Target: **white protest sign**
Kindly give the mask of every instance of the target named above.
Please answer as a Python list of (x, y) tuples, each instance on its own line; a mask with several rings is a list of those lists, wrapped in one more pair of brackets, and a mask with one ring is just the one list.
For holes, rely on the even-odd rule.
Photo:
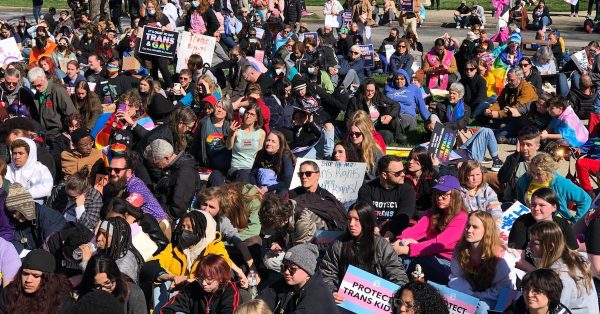
[(589, 67), (589, 65), (587, 55), (585, 50), (582, 50), (578, 52), (571, 55), (571, 58), (574, 62), (581, 72), (587, 71)]
[(187, 68), (187, 63), (191, 54), (197, 54), (201, 56), (204, 63), (208, 63), (210, 65), (212, 62), (213, 56), (215, 49), (216, 41), (215, 37), (207, 36), (199, 34), (193, 34), (189, 32), (184, 32), (180, 34), (178, 51), (177, 56), (178, 60), (176, 70), (178, 74), (182, 69)]
[(340, 17), (333, 15), (326, 15), (324, 24), (325, 26), (329, 26), (335, 28), (339, 28), (340, 26)]
[[(327, 190), (331, 193), (347, 208), (357, 200), (359, 190), (363, 183), (366, 170), (366, 164), (355, 162), (341, 162), (321, 160), (312, 160), (320, 167), (320, 173), (319, 186)], [(290, 185), (290, 189), (300, 186), (300, 181), (297, 175), (294, 175)], [(302, 162), (310, 159), (297, 158), (294, 174), (298, 173)]]
[(515, 201), (512, 206), (509, 207), (503, 214), (500, 229), (500, 237), (506, 244), (508, 241), (508, 237), (512, 228), (513, 224), (516, 219), (522, 215), (530, 212), (530, 209), (528, 207), (517, 201)]
[(0, 63), (3, 65), (9, 63), (23, 60), (23, 58), (15, 40), (13, 37), (11, 37), (0, 41)]
[(392, 55), (395, 51), (395, 49), (393, 45), (385, 45), (385, 55), (388, 62), (389, 63)]

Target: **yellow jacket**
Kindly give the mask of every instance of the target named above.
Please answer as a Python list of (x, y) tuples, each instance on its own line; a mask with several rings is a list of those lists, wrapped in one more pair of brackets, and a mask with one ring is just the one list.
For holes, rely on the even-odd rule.
[[(162, 268), (171, 275), (180, 276), (186, 276), (190, 279), (195, 279), (195, 272), (198, 265), (198, 259), (194, 260), (189, 272), (188, 271), (188, 262), (186, 256), (180, 250), (178, 247), (174, 247), (171, 243), (159, 254), (149, 260), (158, 260)], [(203, 256), (210, 254), (219, 255), (226, 259), (227, 263), (231, 266), (232, 262), (221, 239), (220, 233), (216, 231), (216, 239), (210, 242), (201, 254)]]

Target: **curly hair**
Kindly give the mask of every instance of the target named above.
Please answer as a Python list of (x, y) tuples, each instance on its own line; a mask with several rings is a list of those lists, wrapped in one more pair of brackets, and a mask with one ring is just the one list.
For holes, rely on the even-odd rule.
[(77, 112), (75, 113), (70, 114), (63, 118), (62, 123), (64, 132), (68, 132), (71, 125), (71, 122), (76, 121), (78, 126), (78, 128), (86, 128), (86, 124), (85, 119), (81, 113)]
[(16, 275), (14, 280), (10, 285), (5, 288), (7, 304), (5, 306), (7, 313), (16, 314), (28, 314), (32, 313), (47, 314), (60, 313), (61, 311), (63, 296), (71, 292), (71, 285), (67, 278), (63, 275), (51, 273), (43, 273), (42, 275), (39, 289), (33, 294), (25, 294), (22, 279), (22, 274), (23, 268), (21, 268)]
[[(467, 280), (471, 285), (473, 291), (483, 291), (491, 287), (496, 271), (496, 266), (499, 260), (499, 256), (505, 249), (498, 235), (499, 231), (495, 221), (490, 213), (483, 211), (476, 211), (469, 214), (468, 222), (462, 237), (455, 248), (454, 256), (456, 256), (460, 267), (463, 271)], [(483, 225), (484, 233), (483, 238), (479, 246), (482, 248), (482, 252), (479, 263), (475, 264), (472, 261), (473, 247), (471, 243), (467, 242), (466, 237), (467, 231), (470, 226), (470, 220), (472, 217), (479, 219)]]
[(290, 202), (284, 200), (275, 194), (269, 193), (264, 196), (263, 203), (259, 211), (259, 219), (261, 224), (263, 228), (267, 229), (272, 228), (279, 229), (283, 224), (287, 222), (290, 217), (294, 214), (294, 209)]
[(550, 154), (544, 152), (540, 152), (535, 156), (533, 157), (530, 163), (529, 169), (528, 171), (529, 175), (532, 175), (532, 171), (536, 169), (545, 172), (548, 176), (550, 180), (554, 173), (554, 171), (558, 169), (558, 164)]
[(401, 300), (401, 296), (404, 291), (409, 291), (412, 293), (414, 301), (414, 314), (449, 314), (447, 303), (438, 290), (429, 284), (417, 281), (413, 281), (406, 284), (395, 293), (392, 305), (394, 313), (399, 313), (401, 307), (397, 305), (396, 300)]

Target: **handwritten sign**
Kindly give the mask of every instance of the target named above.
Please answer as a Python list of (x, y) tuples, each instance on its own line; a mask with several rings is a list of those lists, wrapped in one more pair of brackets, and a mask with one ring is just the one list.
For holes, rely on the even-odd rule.
[(517, 201), (515, 201), (512, 206), (509, 207), (503, 214), (500, 229), (500, 238), (506, 243), (508, 242), (508, 238), (513, 225), (516, 219), (522, 215), (530, 212), (530, 209), (521, 203)]
[(345, 26), (349, 28), (352, 23), (352, 11), (350, 10), (345, 10), (342, 15), (343, 23), (342, 27), (343, 26)]
[(215, 37), (207, 36), (199, 34), (193, 34), (189, 32), (182, 32), (179, 39), (180, 44), (178, 50), (178, 56), (176, 69), (177, 73), (182, 69), (187, 68), (187, 63), (191, 54), (197, 54), (201, 56), (204, 63), (208, 63), (210, 65), (212, 61), (216, 43)]
[(365, 61), (365, 65), (366, 67), (370, 67), (374, 66), (374, 53), (373, 46), (374, 45), (371, 44), (367, 45), (359, 45), (361, 53), (361, 58)]
[(450, 314), (474, 314), (477, 308), (478, 302), (480, 300), (474, 297), (455, 290), (445, 286), (440, 285), (433, 282), (427, 282), (439, 291), (447, 302), (448, 308)]
[(428, 146), (428, 155), (433, 154), (439, 159), (440, 163), (444, 164), (448, 163), (451, 159), (451, 155), (454, 145), (456, 141), (457, 134), (456, 132), (444, 127), (444, 125), (440, 123), (436, 123)]
[(344, 300), (339, 306), (354, 313), (361, 314), (384, 313), (392, 313), (391, 301), (395, 291), (399, 289), (398, 285), (376, 276), (356, 267), (349, 265), (338, 292), (339, 294), (343, 295)]
[(402, 11), (408, 12), (412, 12), (413, 10), (413, 1), (411, 0), (400, 0), (399, 3)]
[(314, 242), (318, 247), (320, 252), (322, 252), (328, 250), (332, 243), (336, 240), (340, 238), (344, 233), (344, 231), (340, 231), (320, 230), (321, 229), (317, 230), (315, 235)]
[(143, 30), (141, 41), (138, 50), (139, 54), (144, 54), (168, 58), (170, 59), (175, 57), (177, 51), (178, 33), (173, 31), (162, 31), (156, 28), (145, 26)]
[[(320, 167), (320, 174), (319, 185), (330, 192), (347, 208), (357, 200), (358, 195), (358, 191), (362, 185), (366, 171), (366, 164), (354, 162), (341, 162), (321, 160), (312, 160)], [(300, 186), (300, 181), (298, 177), (294, 176), (291, 182), (290, 189)], [(294, 173), (299, 172), (300, 164), (309, 159), (299, 158), (298, 157)]]
[(265, 32), (265, 30), (263, 28), (255, 27), (256, 34), (256, 38), (259, 39), (263, 39)]
[(585, 50), (582, 50), (573, 54), (572, 54), (570, 58), (574, 61), (575, 64), (581, 72), (587, 71), (589, 69), (589, 65), (587, 55)]
[(316, 32), (303, 32), (305, 33), (300, 33), (298, 36), (299, 41), (303, 43), (306, 38), (313, 38), (315, 43), (318, 43), (318, 33)]
[(15, 40), (14, 37), (8, 37), (10, 38), (0, 40), (0, 64), (4, 65), (9, 63), (23, 60), (23, 58)]
[(338, 16), (332, 15), (325, 15), (325, 17), (324, 26), (328, 26), (333, 28), (337, 28), (340, 27), (340, 22), (338, 18)]

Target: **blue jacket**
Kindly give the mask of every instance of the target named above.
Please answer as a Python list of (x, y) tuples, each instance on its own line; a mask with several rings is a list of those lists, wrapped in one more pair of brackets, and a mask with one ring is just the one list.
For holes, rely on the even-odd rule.
[(390, 57), (389, 65), (388, 69), (388, 73), (393, 74), (398, 73), (398, 71), (402, 69), (408, 73), (409, 80), (408, 81), (409, 83), (413, 73), (412, 68), (411, 68), (414, 62), (414, 57), (409, 53), (401, 55), (396, 52), (394, 52)]
[[(591, 197), (582, 189), (569, 180), (555, 172), (549, 187), (551, 189), (557, 194), (559, 201), (559, 207), (556, 213), (562, 217), (574, 223), (583, 217), (587, 213), (591, 206)], [(516, 191), (517, 193), (517, 200), (525, 205), (525, 195), (532, 180), (532, 178), (528, 173), (523, 175), (518, 179)], [(576, 215), (574, 216), (568, 211), (568, 203), (575, 202)]]
[(347, 74), (350, 69), (352, 69), (356, 71), (361, 82), (365, 80), (368, 77), (370, 77), (370, 71), (367, 67), (364, 60), (363, 59), (359, 59), (355, 61), (345, 61), (341, 62), (340, 67), (339, 74), (343, 76)]
[[(417, 105), (420, 114), (424, 121), (428, 120), (430, 116), (430, 112), (425, 103), (420, 88), (410, 83), (411, 78), (405, 70), (399, 69), (394, 77), (384, 88), (385, 95), (390, 99), (396, 102), (400, 105), (400, 114), (410, 115), (416, 118)], [(403, 75), (406, 79), (407, 85), (403, 87), (396, 87), (395, 82), (394, 82), (397, 75)]]

